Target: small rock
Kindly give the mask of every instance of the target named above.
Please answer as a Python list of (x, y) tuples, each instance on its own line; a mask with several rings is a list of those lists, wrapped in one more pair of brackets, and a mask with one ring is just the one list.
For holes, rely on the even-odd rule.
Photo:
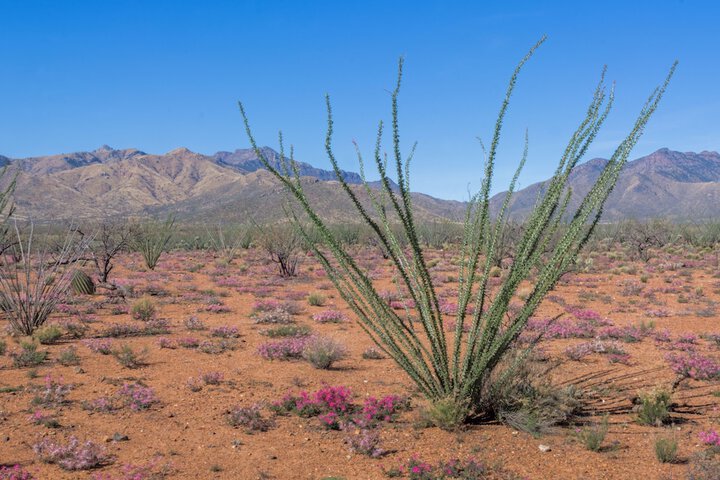
[(126, 435), (122, 434), (116, 432), (116, 433), (113, 434), (112, 439), (113, 441), (117, 442), (124, 441), (128, 441), (129, 439), (130, 438)]
[(540, 451), (545, 453), (551, 451), (551, 447), (550, 446), (541, 444), (538, 448), (539, 448)]

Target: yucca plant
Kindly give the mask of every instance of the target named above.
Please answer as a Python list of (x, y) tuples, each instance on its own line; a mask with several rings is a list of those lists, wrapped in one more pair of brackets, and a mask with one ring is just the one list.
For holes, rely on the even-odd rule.
[[(490, 208), (490, 192), (503, 123), (520, 70), (543, 41), (544, 37), (521, 60), (512, 75), (496, 121), (491, 143), (487, 152), (480, 191), (469, 200), (463, 230), (455, 327), (449, 336), (444, 331), (440, 304), (417, 232), (409, 179), (409, 168), (415, 145), (404, 160), (401, 150), (398, 115), (398, 98), (402, 76), (403, 58), (399, 63), (397, 83), (391, 97), (391, 119), (392, 156), (396, 174), (394, 189), (389, 174), (387, 156), (382, 154), (383, 122), (378, 127), (374, 158), (380, 177), (381, 189), (374, 189), (366, 182), (358, 189), (351, 187), (343, 178), (332, 147), (333, 119), (330, 98), (326, 95), (327, 119), (326, 151), (340, 185), (354, 205), (360, 218), (370, 227), (392, 262), (397, 276), (414, 303), (416, 313), (396, 313), (377, 291), (367, 273), (358, 264), (309, 202), (290, 147), (289, 161), (285, 160), (282, 132), (279, 136), (282, 163), (279, 169), (273, 167), (255, 141), (245, 109), (239, 104), (249, 140), (261, 162), (282, 184), (318, 235), (311, 235), (297, 208), (287, 208), (288, 214), (342, 297), (357, 316), (360, 325), (376, 344), (402, 368), (431, 402), (446, 406), (450, 403), (462, 408), (467, 416), (479, 409), (493, 379), (502, 373), (497, 369), (541, 301), (571, 265), (600, 219), (603, 206), (632, 150), (664, 93), (675, 68), (673, 64), (664, 83), (652, 93), (642, 108), (630, 132), (617, 148), (592, 187), (574, 212), (569, 211), (568, 177), (593, 142), (613, 103), (614, 89), (606, 90), (604, 69), (583, 119), (571, 137), (554, 173), (525, 222), (525, 227), (515, 247), (514, 258), (495, 294), (490, 294), (488, 282), (498, 240), (503, 235), (513, 191), (527, 156), (527, 134), (524, 152), (498, 214), (493, 218)], [(510, 302), (522, 282), (530, 278), (532, 272), (534, 278), (530, 292), (519, 309), (509, 310)], [(402, 227), (401, 238), (391, 226), (391, 213)], [(363, 159), (356, 145), (360, 174), (365, 181)], [(374, 207), (374, 213), (359, 199), (363, 191)]]

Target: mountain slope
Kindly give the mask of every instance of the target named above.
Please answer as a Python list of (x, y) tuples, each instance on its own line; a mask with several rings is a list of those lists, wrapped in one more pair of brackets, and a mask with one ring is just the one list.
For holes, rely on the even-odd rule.
[[(643, 219), (661, 217), (678, 220), (717, 218), (720, 214), (720, 153), (707, 151), (697, 153), (672, 151), (665, 148), (630, 162), (624, 168), (605, 206), (603, 217), (604, 221), (613, 221), (625, 218)], [(576, 208), (582, 198), (591, 188), (608, 160), (594, 159), (577, 166), (570, 175), (569, 186), (572, 190), (570, 208)], [(510, 211), (511, 216), (518, 219), (526, 218), (547, 182), (538, 182), (513, 194)], [(491, 204), (494, 212), (498, 211), (506, 194), (504, 192), (492, 197)]]
[[(16, 192), (17, 214), (39, 220), (50, 220), (175, 213), (181, 218), (191, 220), (223, 218), (236, 221), (263, 220), (283, 217), (285, 196), (278, 180), (263, 168), (252, 150), (237, 150), (233, 153), (220, 152), (214, 156), (206, 156), (180, 148), (162, 155), (150, 155), (135, 149), (119, 150), (103, 147), (94, 151), (25, 159), (10, 161), (13, 167), (20, 170)], [(340, 188), (334, 173), (299, 162), (298, 167), (310, 197), (326, 218), (338, 221), (355, 217), (352, 205)], [(462, 203), (445, 201), (414, 193), (419, 218), (461, 217)], [(266, 147), (263, 153), (279, 166), (279, 154)], [(360, 183), (359, 174), (343, 172), (344, 177), (352, 184)], [(355, 185), (360, 198), (367, 202), (365, 190)]]
[[(229, 220), (246, 220), (250, 216), (258, 220), (282, 217), (285, 197), (278, 181), (264, 169), (252, 150), (246, 149), (206, 156), (180, 148), (162, 155), (151, 155), (135, 149), (115, 150), (105, 146), (93, 151), (14, 160), (0, 156), (0, 165), (9, 163), (11, 169), (20, 171), (16, 193), (17, 214), (40, 220), (49, 220), (120, 215), (164, 214), (174, 212), (184, 219), (225, 218)], [(717, 218), (720, 214), (720, 154), (715, 152), (685, 153), (662, 149), (649, 155), (629, 162), (624, 169), (604, 209), (604, 220), (661, 217), (679, 220)], [(341, 190), (333, 172), (319, 169), (305, 163), (298, 163), (309, 198), (327, 218), (340, 222), (358, 218), (352, 205)], [(414, 193), (413, 198), (420, 219), (443, 217), (457, 220), (463, 218), (465, 204)], [(571, 172), (569, 184), (573, 191), (570, 208), (576, 207), (598, 177), (607, 161), (597, 158), (579, 165)], [(518, 219), (526, 218), (547, 183), (540, 182), (514, 193), (511, 205), (511, 216)], [(361, 179), (357, 173), (343, 172), (344, 176), (367, 205), (366, 193), (358, 184)], [(491, 198), (491, 207), (496, 214), (506, 194), (502, 193)], [(279, 154), (266, 147), (263, 151), (267, 158), (279, 166)]]

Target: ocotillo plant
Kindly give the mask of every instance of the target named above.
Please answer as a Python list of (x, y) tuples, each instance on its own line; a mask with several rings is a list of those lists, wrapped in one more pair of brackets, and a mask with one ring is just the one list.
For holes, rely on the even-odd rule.
[[(492, 375), (542, 300), (572, 263), (601, 217), (603, 205), (614, 186), (622, 168), (664, 93), (675, 69), (673, 64), (664, 83), (652, 93), (642, 108), (630, 132), (617, 148), (592, 187), (574, 212), (569, 211), (568, 177), (593, 141), (611, 109), (615, 89), (606, 90), (604, 69), (583, 119), (571, 137), (555, 171), (526, 221), (525, 229), (515, 248), (514, 259), (496, 293), (490, 296), (488, 282), (497, 244), (507, 219), (510, 202), (518, 177), (527, 157), (527, 135), (524, 152), (496, 218), (491, 218), (490, 193), (503, 122), (520, 70), (543, 41), (544, 37), (521, 60), (512, 75), (499, 111), (484, 167), (484, 176), (480, 190), (468, 203), (463, 232), (455, 329), (450, 336), (445, 334), (439, 301), (418, 235), (409, 183), (409, 166), (415, 146), (404, 160), (401, 150), (397, 105), (404, 61), (400, 59), (396, 86), (391, 97), (391, 154), (396, 172), (396, 190), (392, 189), (387, 157), (382, 154), (383, 122), (378, 127), (374, 158), (381, 180), (379, 192), (364, 181), (364, 191), (374, 206), (374, 214), (361, 201), (358, 192), (343, 179), (332, 147), (333, 121), (330, 99), (326, 95), (327, 123), (326, 151), (340, 185), (387, 252), (398, 277), (414, 302), (416, 314), (398, 314), (383, 300), (365, 271), (359, 266), (308, 201), (290, 148), (289, 161), (285, 161), (282, 134), (280, 132), (281, 168), (274, 168), (258, 147), (243, 105), (239, 104), (249, 141), (266, 168), (274, 174), (320, 234), (320, 242), (311, 242), (308, 230), (296, 210), (288, 209), (289, 214), (340, 294), (357, 316), (359, 323), (376, 344), (402, 368), (432, 403), (454, 406), (468, 414), (481, 406)], [(531, 293), (527, 295), (521, 308), (508, 315), (510, 302), (522, 281), (527, 279), (536, 271)], [(398, 218), (409, 247), (402, 248), (390, 224), (388, 211)], [(360, 173), (365, 181), (363, 160), (357, 148)], [(552, 238), (554, 248), (545, 252)]]
[(38, 247), (32, 223), (24, 239), (16, 223), (14, 228), (17, 241), (10, 247), (13, 255), (3, 257), (0, 263), (0, 307), (6, 314), (11, 327), (17, 332), (24, 335), (30, 335), (38, 328), (43, 325), (58, 303), (62, 301), (66, 291), (71, 282), (75, 264), (87, 249), (87, 242), (92, 240), (79, 239), (76, 230), (70, 229), (63, 241), (53, 253), (47, 248)]

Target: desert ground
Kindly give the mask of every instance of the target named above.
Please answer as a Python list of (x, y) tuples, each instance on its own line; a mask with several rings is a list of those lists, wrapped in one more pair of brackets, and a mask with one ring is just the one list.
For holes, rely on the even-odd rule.
[[(439, 478), (422, 470), (453, 460), (477, 462), (477, 478), (577, 479), (683, 478), (706, 467), (697, 455), (714, 446), (712, 434), (718, 427), (720, 398), (720, 330), (717, 307), (720, 297), (720, 274), (717, 251), (668, 246), (655, 250), (647, 261), (632, 259), (619, 244), (585, 252), (572, 272), (567, 273), (537, 311), (523, 336), (544, 332), (531, 358), (543, 379), (559, 389), (575, 386), (581, 407), (568, 423), (539, 432), (483, 418), (451, 432), (424, 423), (424, 402), (407, 375), (386, 355), (368, 359), (378, 352), (312, 256), (302, 256), (296, 277), (284, 278), (261, 248), (244, 249), (230, 262), (211, 251), (175, 251), (163, 255), (155, 271), (147, 270), (139, 254), (127, 253), (119, 257), (111, 278), (124, 294), (100, 289), (93, 295), (71, 294), (54, 312), (48, 324), (59, 326), (60, 336), (48, 334), (38, 349), (48, 356), (23, 364), (21, 342), (28, 342), (3, 327), (4, 355), (0, 357), (0, 465), (8, 465), (3, 478), (30, 478), (8, 473), (13, 466), (39, 479), (158, 479), (326, 479)], [(452, 325), (457, 271), (455, 250), (433, 250), (428, 260), (447, 314), (448, 332)], [(374, 248), (358, 245), (354, 253), (397, 310), (412, 309), (397, 292), (388, 261)], [(91, 470), (68, 470), (48, 457), (53, 445), (66, 445), (72, 437), (92, 443), (104, 460)], [(317, 368), (302, 358), (267, 358), (298, 356), (292, 343), (317, 338), (329, 338), (345, 347), (345, 355), (328, 368)], [(660, 425), (641, 425), (637, 399), (660, 388), (671, 393), (670, 416)], [(327, 402), (316, 412), (287, 412), (281, 407), (320, 390), (342, 396), (342, 407)], [(368, 426), (339, 425), (334, 419), (367, 412), (372, 398), (392, 404)], [(677, 459), (663, 464), (656, 458), (655, 445), (659, 438), (678, 443)], [(609, 426), (594, 452), (588, 445), (589, 434), (602, 430), (603, 421)], [(497, 285), (505, 272), (497, 270)]]

